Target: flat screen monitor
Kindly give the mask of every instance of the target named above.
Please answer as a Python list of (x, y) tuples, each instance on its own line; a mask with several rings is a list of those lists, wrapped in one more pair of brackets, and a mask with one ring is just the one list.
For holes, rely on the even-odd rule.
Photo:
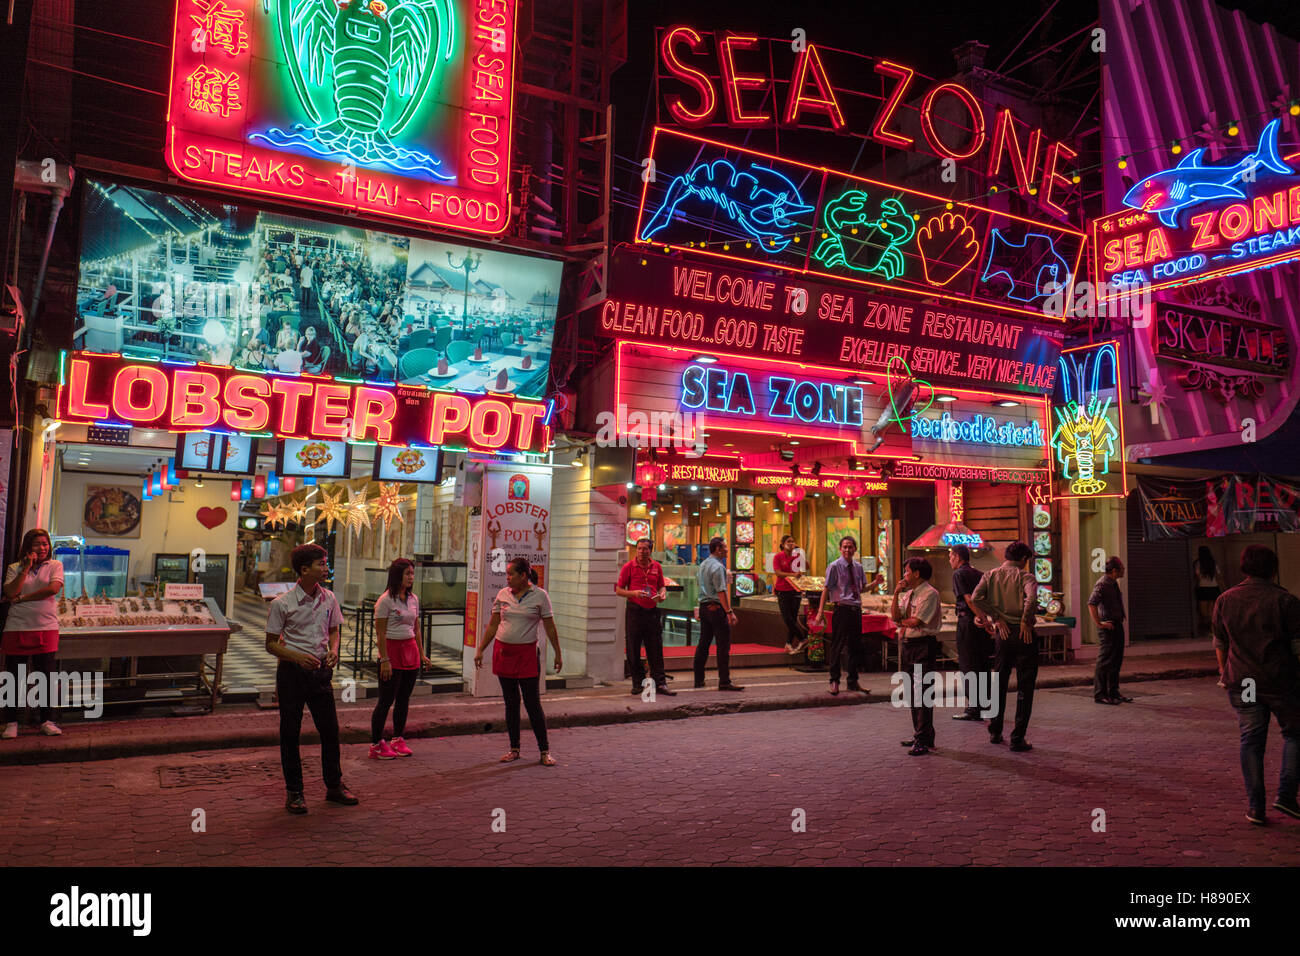
[(277, 473), (282, 476), (326, 478), (331, 479), (345, 479), (351, 476), (351, 447), (347, 442), (294, 439), (284, 439), (279, 443), (276, 466)]
[(176, 463), (178, 468), (185, 471), (213, 474), (251, 475), (255, 467), (255, 439), (248, 436), (209, 432), (194, 432), (177, 435)]
[(376, 446), (372, 475), (376, 481), (399, 482), (436, 483), (441, 480), (441, 448), (421, 447)]

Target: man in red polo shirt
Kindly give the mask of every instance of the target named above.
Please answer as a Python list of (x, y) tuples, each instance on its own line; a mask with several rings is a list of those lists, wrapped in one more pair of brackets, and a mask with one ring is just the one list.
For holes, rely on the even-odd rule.
[(626, 646), (629, 671), (633, 681), (632, 693), (639, 695), (646, 671), (641, 661), (641, 648), (644, 643), (649, 670), (660, 694), (673, 697), (676, 693), (667, 688), (663, 658), (662, 623), (659, 605), (667, 596), (665, 580), (661, 565), (651, 559), (651, 542), (647, 537), (637, 540), (635, 559), (626, 563), (621, 569), (616, 585), (616, 594), (627, 599), (625, 620)]

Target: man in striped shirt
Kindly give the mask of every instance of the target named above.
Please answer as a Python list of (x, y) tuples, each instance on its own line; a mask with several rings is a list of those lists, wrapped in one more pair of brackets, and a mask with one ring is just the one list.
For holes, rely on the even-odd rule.
[(1033, 630), (1037, 600), (1035, 582), (1027, 567), (1033, 551), (1023, 541), (1015, 541), (1006, 547), (1003, 565), (984, 574), (971, 597), (971, 605), (989, 620), (996, 639), (995, 669), (998, 679), (998, 708), (989, 725), (990, 741), (995, 744), (1001, 744), (1008, 682), (1013, 669), (1017, 676), (1018, 688), (1015, 724), (1011, 733), (1010, 749), (1019, 753), (1033, 748), (1025, 739), (1030, 718), (1039, 663), (1040, 642)]

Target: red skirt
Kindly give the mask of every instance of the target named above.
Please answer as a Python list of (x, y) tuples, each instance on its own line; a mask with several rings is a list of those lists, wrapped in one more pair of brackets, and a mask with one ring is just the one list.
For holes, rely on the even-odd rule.
[(496, 640), (494, 646), (492, 669), (494, 676), (521, 679), (538, 677), (540, 673), (536, 642), (525, 644), (509, 644)]
[(0, 650), (7, 655), (31, 655), (57, 652), (59, 633), (57, 629), (34, 631), (5, 631), (0, 642)]

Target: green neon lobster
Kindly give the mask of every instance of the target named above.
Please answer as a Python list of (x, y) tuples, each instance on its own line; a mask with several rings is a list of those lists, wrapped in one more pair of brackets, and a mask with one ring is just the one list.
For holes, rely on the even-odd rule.
[[(392, 8), (383, 0), (275, 0), (276, 35), (299, 103), (314, 125), (296, 124), (286, 131), (275, 128), (250, 134), (249, 140), (261, 140), (274, 147), (336, 157), (364, 166), (384, 166), (400, 172), (422, 172), (440, 180), (453, 181), (455, 177), (439, 170), (442, 161), (419, 149), (400, 146), (393, 141), (410, 123), (424, 103), (436, 75), (453, 54), (456, 26), (451, 0), (404, 0)], [(335, 118), (327, 120), (319, 106), (324, 97), (317, 91), (331, 85)], [(391, 93), (407, 101), (396, 119), (386, 125)], [(270, 0), (263, 0), (263, 11), (269, 13)]]

